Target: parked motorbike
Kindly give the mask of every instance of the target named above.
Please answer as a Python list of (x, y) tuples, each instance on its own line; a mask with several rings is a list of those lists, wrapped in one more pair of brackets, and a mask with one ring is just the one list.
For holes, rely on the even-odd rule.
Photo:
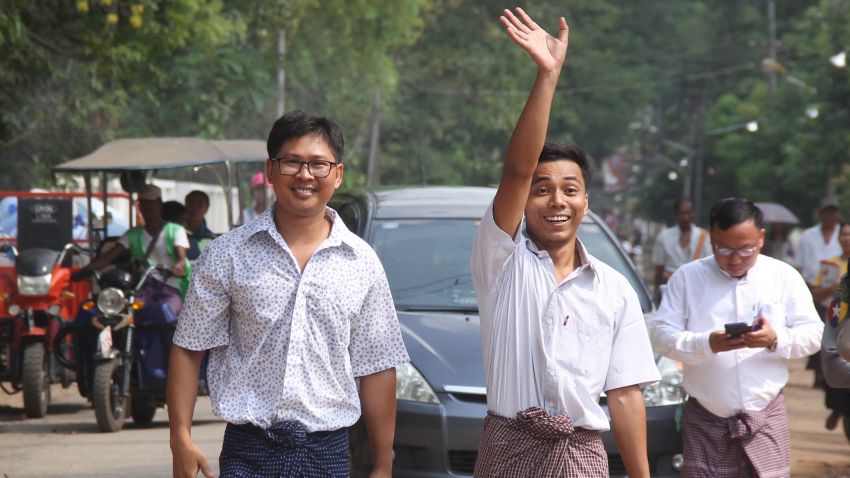
[(175, 311), (160, 300), (169, 285), (165, 283), (170, 274), (169, 270), (160, 266), (147, 268), (137, 281), (125, 268), (114, 268), (95, 277), (100, 290), (90, 300), (83, 303), (73, 324), (61, 332), (62, 336), (72, 335), (74, 344), (73, 359), (60, 361), (77, 372), (79, 392), (91, 400), (99, 430), (103, 432), (117, 432), (123, 428), (127, 408), (134, 422), (143, 425), (151, 423), (158, 407), (164, 406), (166, 398), (166, 377), (170, 348), (177, 321)]
[(0, 253), (11, 252), (14, 258), (14, 280), (16, 287), (6, 300), (7, 317), (0, 328), (0, 346), (4, 349), (0, 356), (0, 381), (10, 382), (14, 393), (22, 389), (25, 414), (29, 418), (45, 417), (50, 400), (50, 385), (57, 382), (68, 388), (75, 378), (75, 373), (60, 366), (58, 358), (69, 354), (70, 343), (55, 340), (61, 328), (69, 319), (73, 310), (72, 302), (75, 297), (70, 279), (72, 269), (70, 264), (72, 255), (79, 253), (79, 249), (71, 242), (60, 251), (44, 248), (29, 248), (19, 252), (12, 244), (0, 244)]

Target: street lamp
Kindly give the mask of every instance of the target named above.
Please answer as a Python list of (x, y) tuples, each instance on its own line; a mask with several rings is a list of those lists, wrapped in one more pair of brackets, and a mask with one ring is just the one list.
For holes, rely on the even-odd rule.
[(704, 172), (705, 139), (710, 136), (715, 136), (741, 130), (745, 130), (750, 133), (758, 132), (759, 126), (758, 120), (752, 120), (746, 122), (734, 124), (726, 127), (705, 131), (699, 138), (698, 152), (697, 152), (694, 163), (694, 192), (693, 209), (699, 215), (701, 205)]
[(830, 63), (837, 68), (846, 68), (846, 52), (842, 51), (830, 57)]

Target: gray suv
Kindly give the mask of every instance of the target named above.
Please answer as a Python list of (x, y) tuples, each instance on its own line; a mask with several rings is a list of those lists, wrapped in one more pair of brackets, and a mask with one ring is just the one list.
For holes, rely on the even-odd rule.
[[(378, 254), (386, 271), (411, 362), (397, 368), (397, 390), (398, 406), (393, 477), (452, 477), (472, 475), (487, 406), (477, 304), (468, 268), (472, 241), (478, 222), (493, 198), (496, 189), (468, 187), (406, 187), (374, 190), (353, 190), (337, 193), (331, 204), (351, 230), (369, 242)], [(682, 443), (676, 424), (676, 412), (683, 399), (681, 364), (657, 356), (657, 364), (664, 380), (644, 389), (647, 417), (649, 463), (653, 476), (677, 476), (682, 463)], [(592, 211), (585, 217), (578, 235), (591, 254), (613, 267), (626, 277), (638, 294), (644, 314), (648, 316), (654, 309), (649, 291), (611, 232)], [(367, 476), (371, 468), (371, 455), (362, 420), (350, 429), (353, 476)], [(611, 476), (625, 476), (625, 469), (611, 432), (604, 432), (603, 438), (608, 455)]]

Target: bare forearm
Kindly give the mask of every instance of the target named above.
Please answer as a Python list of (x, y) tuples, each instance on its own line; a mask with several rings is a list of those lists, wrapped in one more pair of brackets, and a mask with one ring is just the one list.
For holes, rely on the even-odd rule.
[(646, 412), (644, 406), (642, 394), (637, 385), (612, 390), (608, 391), (608, 405), (613, 425), (614, 435), (629, 477), (650, 477), (647, 455), (646, 434)]
[(393, 368), (360, 378), (360, 395), (362, 412), (375, 462), (375, 469), (390, 472), (392, 468), (392, 449), (394, 437), (396, 414), (396, 400), (395, 396), (396, 380), (395, 369)]
[(190, 440), (192, 419), (196, 400), (200, 365), (204, 352), (188, 350), (175, 345), (171, 348), (167, 387), (167, 406), (172, 445), (177, 441)]
[(537, 164), (539, 153), (542, 149), (547, 133), (552, 102), (561, 70), (550, 72), (538, 72), (533, 88), (514, 130), (507, 151), (505, 166), (505, 174), (517, 174), (530, 177)]

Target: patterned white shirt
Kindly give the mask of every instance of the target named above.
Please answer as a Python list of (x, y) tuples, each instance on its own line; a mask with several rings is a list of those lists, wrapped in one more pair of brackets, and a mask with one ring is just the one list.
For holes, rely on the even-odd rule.
[(558, 285), (555, 280), (553, 263), (547, 252), (539, 250), (522, 232), (513, 239), (495, 224), (491, 204), (482, 220), (474, 240), (471, 261), (471, 273), (479, 304), (482, 344), (486, 377), (488, 409), (501, 416), (515, 419), (517, 412), (533, 407), (541, 407), (551, 414), (568, 414), (575, 426), (598, 430), (609, 430), (609, 421), (599, 402), (600, 392), (636, 384), (643, 385), (660, 380), (637, 295), (624, 276), (589, 254), (577, 239), (582, 264)]
[[(814, 308), (812, 297), (799, 273), (789, 264), (760, 254), (754, 265), (742, 279), (733, 278), (719, 267), (714, 256), (691, 262), (678, 269), (670, 279), (659, 310), (650, 321), (651, 336), (657, 352), (684, 363), (684, 389), (710, 412), (720, 417), (729, 417), (742, 410), (761, 411), (772, 401), (788, 381), (788, 359), (807, 356), (819, 350), (823, 325)], [(746, 348), (716, 353), (710, 349), (709, 336), (712, 331), (724, 329), (724, 324), (738, 322), (753, 323), (760, 310), (777, 334), (777, 348), (773, 353), (763, 348)]]
[(377, 256), (367, 243), (349, 231), (336, 213), (328, 207), (326, 215), (333, 223), (329, 237), (318, 247), (302, 272), (290, 249), (274, 225), (272, 206), (257, 219), (218, 238), (207, 247), (195, 264), (188, 295), (180, 315), (174, 343), (189, 350), (212, 349), (208, 369), (208, 380), (214, 413), (230, 423), (250, 423), (265, 428), (282, 421), (299, 421), (309, 432), (334, 430), (352, 425), (360, 415), (360, 404), (355, 378), (392, 368), (408, 360), (386, 276)]

